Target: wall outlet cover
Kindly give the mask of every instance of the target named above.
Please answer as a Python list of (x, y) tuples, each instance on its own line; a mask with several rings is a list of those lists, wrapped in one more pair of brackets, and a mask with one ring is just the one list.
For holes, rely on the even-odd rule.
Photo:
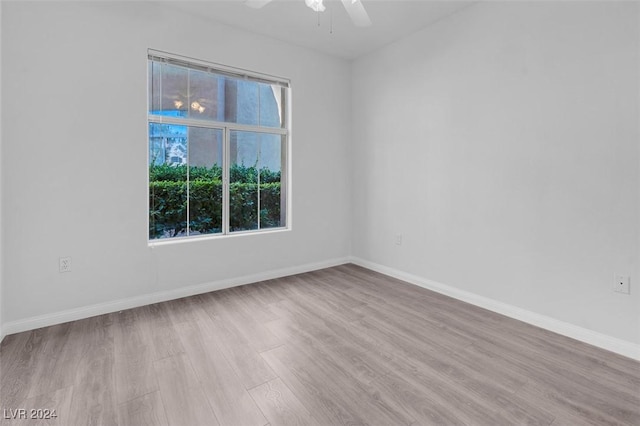
[(613, 291), (625, 294), (630, 294), (630, 278), (629, 276), (621, 275), (615, 275), (614, 280), (613, 287)]
[(59, 272), (61, 273), (65, 272), (69, 272), (71, 271), (72, 259), (71, 257), (62, 257), (60, 258), (59, 259)]

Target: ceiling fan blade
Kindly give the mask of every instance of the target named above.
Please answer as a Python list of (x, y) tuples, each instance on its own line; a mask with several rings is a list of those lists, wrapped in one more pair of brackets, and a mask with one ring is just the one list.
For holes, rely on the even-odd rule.
[(344, 6), (351, 19), (356, 26), (363, 27), (367, 27), (372, 25), (372, 23), (361, 1), (362, 0), (341, 0)]
[(253, 8), (258, 9), (263, 7), (267, 4), (273, 0), (245, 0), (245, 4), (250, 7)]

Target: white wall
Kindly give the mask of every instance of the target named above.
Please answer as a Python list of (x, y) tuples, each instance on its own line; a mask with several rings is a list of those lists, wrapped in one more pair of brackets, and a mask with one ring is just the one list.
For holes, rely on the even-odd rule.
[[(353, 253), (356, 257), (630, 342), (640, 343), (639, 196), (639, 113), (640, 55), (638, 2), (486, 2), (475, 5), (412, 36), (356, 61), (353, 67), (354, 168), (353, 173)], [(614, 272), (632, 276), (632, 295), (611, 292)], [(394, 235), (403, 234), (403, 245), (394, 245)]]
[[(34, 317), (164, 291), (338, 259), (348, 257), (350, 240), (347, 218), (349, 206), (348, 141), (350, 133), (350, 63), (186, 15), (163, 4), (142, 2), (3, 2), (2, 26), (3, 68), (2, 122), (5, 187), (1, 198), (5, 206), (3, 243), (5, 248), (4, 317), (7, 327)], [(147, 47), (289, 78), (293, 89), (293, 231), (211, 240), (148, 248), (146, 223), (147, 205), (146, 161)], [(58, 273), (58, 257), (72, 256), (72, 273)]]

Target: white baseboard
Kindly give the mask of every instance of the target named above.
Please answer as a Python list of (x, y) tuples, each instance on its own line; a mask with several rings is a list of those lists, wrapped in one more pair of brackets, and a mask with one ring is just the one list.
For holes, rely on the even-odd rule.
[(543, 315), (459, 289), (356, 257), (333, 259), (234, 278), (190, 286), (182, 288), (143, 295), (133, 297), (9, 322), (0, 325), (0, 343), (6, 335), (118, 311), (208, 292), (326, 268), (351, 262), (360, 266), (457, 299), (548, 330), (640, 361), (640, 345), (600, 333)]
[(586, 343), (640, 361), (640, 345), (600, 333), (511, 305), (478, 295), (398, 270), (356, 257), (351, 257), (350, 262), (357, 265), (451, 297), (480, 307), (539, 327)]
[(223, 289), (317, 270), (348, 263), (349, 259), (345, 257), (280, 269), (234, 278), (211, 282), (165, 291), (142, 295), (63, 311), (9, 322), (2, 324), (2, 333), (0, 341), (7, 335), (53, 325), (123, 310), (176, 299)]

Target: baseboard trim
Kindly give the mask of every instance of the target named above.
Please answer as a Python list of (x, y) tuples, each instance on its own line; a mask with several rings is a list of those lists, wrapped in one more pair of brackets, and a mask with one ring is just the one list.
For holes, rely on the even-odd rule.
[(167, 291), (164, 291), (132, 297), (58, 312), (9, 322), (2, 324), (2, 338), (7, 335), (53, 325), (123, 310), (176, 299), (242, 285), (313, 271), (349, 263), (349, 258), (345, 257), (274, 270), (239, 277), (200, 284)]
[(350, 263), (354, 264), (457, 299), (586, 343), (640, 361), (640, 345), (597, 332), (469, 292), (392, 268), (356, 257), (346, 257), (333, 259), (234, 278), (205, 283), (172, 290), (159, 292), (83, 307), (58, 312), (5, 323), (0, 326), (0, 344), (7, 335), (99, 315), (218, 290), (312, 271)]
[(351, 257), (350, 262), (357, 265), (409, 283), (430, 290), (440, 293), (477, 306), (571, 338), (640, 361), (640, 345), (613, 337), (530, 311), (469, 292), (450, 286), (356, 257)]

